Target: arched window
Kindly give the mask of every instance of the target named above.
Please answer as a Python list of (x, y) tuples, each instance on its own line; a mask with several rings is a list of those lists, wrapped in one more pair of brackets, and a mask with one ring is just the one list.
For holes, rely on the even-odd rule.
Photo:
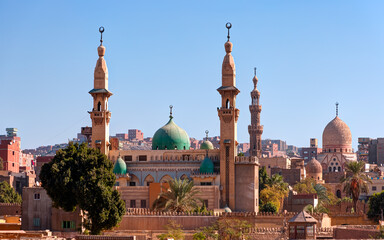
[(338, 170), (338, 172), (341, 172), (341, 167), (339, 165)]
[(333, 167), (333, 171), (336, 172), (336, 167)]
[(136, 175), (131, 174), (131, 178), (129, 184), (129, 186), (137, 186), (141, 185), (138, 183), (140, 182), (138, 178), (139, 177), (134, 176)]
[(341, 191), (339, 190), (336, 191), (336, 196), (339, 198), (341, 198)]
[(154, 182), (154, 178), (150, 175), (147, 175), (145, 179), (144, 180), (144, 186), (149, 186), (149, 184)]
[(228, 98), (226, 101), (226, 108), (229, 109), (230, 107), (230, 102)]
[(97, 110), (100, 111), (101, 111), (101, 102), (99, 101), (98, 103)]
[(332, 172), (332, 167), (329, 167), (329, 172)]
[(160, 181), (160, 183), (165, 183), (173, 179), (168, 175), (166, 175), (162, 177)]

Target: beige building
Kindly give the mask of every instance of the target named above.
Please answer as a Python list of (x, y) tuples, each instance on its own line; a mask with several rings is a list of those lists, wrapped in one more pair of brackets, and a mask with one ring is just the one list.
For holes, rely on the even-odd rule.
[(289, 157), (272, 157), (268, 158), (260, 158), (259, 161), (260, 166), (265, 167), (267, 172), (270, 177), (271, 175), (271, 170), (272, 168), (289, 169), (291, 168), (291, 161)]

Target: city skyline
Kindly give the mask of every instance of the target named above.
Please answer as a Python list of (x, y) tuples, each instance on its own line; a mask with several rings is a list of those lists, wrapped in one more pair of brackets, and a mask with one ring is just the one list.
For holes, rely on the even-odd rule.
[[(53, 3), (37, 4), (26, 2), (22, 5), (9, 2), (0, 2), (0, 26), (5, 34), (0, 37), (0, 44), (4, 47), (0, 67), (3, 74), (0, 86), (3, 91), (0, 99), (5, 105), (6, 118), (0, 118), (0, 135), (5, 133), (5, 127), (17, 127), (22, 138), (22, 148), (35, 148), (41, 145), (53, 145), (75, 137), (82, 126), (92, 126), (87, 111), (91, 110), (92, 100), (88, 92), (92, 87), (93, 76), (100, 36), (97, 28), (104, 25), (103, 44), (106, 48), (105, 58), (108, 66), (110, 90), (114, 95), (110, 98), (111, 120), (111, 136), (135, 128), (144, 131), (144, 137), (152, 137), (155, 131), (168, 121), (169, 105), (174, 105), (174, 121), (193, 138), (203, 139), (207, 128), (212, 136), (219, 136), (219, 120), (216, 109), (220, 104), (220, 96), (216, 90), (220, 85), (221, 66), (227, 32), (224, 24), (228, 21), (232, 22), (231, 37), (239, 91), (237, 105), (240, 110), (238, 126), (238, 142), (250, 142), (247, 127), (250, 122), (250, 92), (253, 88), (253, 67), (257, 67), (262, 106), (261, 123), (264, 127), (263, 139), (281, 139), (292, 145), (300, 147), (309, 146), (309, 138), (318, 138), (320, 147), (323, 129), (335, 116), (335, 102), (339, 102), (339, 116), (351, 129), (355, 151), (358, 137), (384, 137), (384, 130), (379, 130), (384, 118), (384, 110), (379, 104), (381, 96), (384, 55), (384, 28), (378, 24), (384, 20), (379, 11), (384, 4), (379, 1), (361, 4), (356, 1), (325, 4), (296, 1), (291, 4), (281, 2), (277, 5), (264, 2), (240, 3), (228, 12), (226, 4), (204, 3), (197, 5), (185, 3), (154, 3), (150, 5), (121, 4), (113, 3), (102, 8), (81, 3)], [(167, 8), (171, 8), (167, 16), (160, 13)], [(125, 9), (130, 13), (123, 15)]]

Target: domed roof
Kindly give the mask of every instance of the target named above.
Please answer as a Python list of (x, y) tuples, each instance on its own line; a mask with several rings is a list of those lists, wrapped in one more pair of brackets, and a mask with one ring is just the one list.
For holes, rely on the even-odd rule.
[(322, 173), (322, 167), (319, 161), (317, 160), (314, 157), (307, 163), (306, 168), (306, 172), (309, 173)]
[(332, 121), (328, 123), (323, 132), (323, 138), (322, 136), (323, 144), (323, 148), (327, 148), (328, 147), (332, 148), (335, 147), (335, 148), (345, 146), (351, 146), (352, 144), (352, 137), (350, 129), (347, 124), (343, 121), (342, 121), (337, 115)]
[(190, 149), (190, 142), (188, 134), (174, 122), (172, 117), (170, 117), (170, 119), (166, 125), (165, 125), (161, 128), (157, 130), (153, 137), (152, 144), (152, 149), (155, 150), (163, 150), (167, 149), (170, 150), (174, 149), (181, 150), (186, 150)]
[(230, 213), (233, 211), (227, 206), (225, 206), (224, 211)]
[(127, 169), (126, 164), (123, 159), (122, 159), (120, 155), (114, 165), (113, 172), (114, 174), (119, 175), (125, 175), (127, 173)]
[(200, 173), (205, 173), (209, 174), (214, 172), (214, 165), (211, 159), (207, 156), (206, 156), (200, 166)]
[(214, 147), (212, 143), (213, 142), (208, 141), (210, 140), (206, 140), (201, 144), (200, 149), (209, 150), (214, 149)]

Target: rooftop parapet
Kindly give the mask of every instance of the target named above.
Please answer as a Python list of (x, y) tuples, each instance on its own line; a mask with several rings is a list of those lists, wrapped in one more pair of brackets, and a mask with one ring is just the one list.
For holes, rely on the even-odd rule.
[(236, 156), (235, 159), (235, 163), (238, 164), (255, 164), (259, 165), (259, 159), (255, 156)]

